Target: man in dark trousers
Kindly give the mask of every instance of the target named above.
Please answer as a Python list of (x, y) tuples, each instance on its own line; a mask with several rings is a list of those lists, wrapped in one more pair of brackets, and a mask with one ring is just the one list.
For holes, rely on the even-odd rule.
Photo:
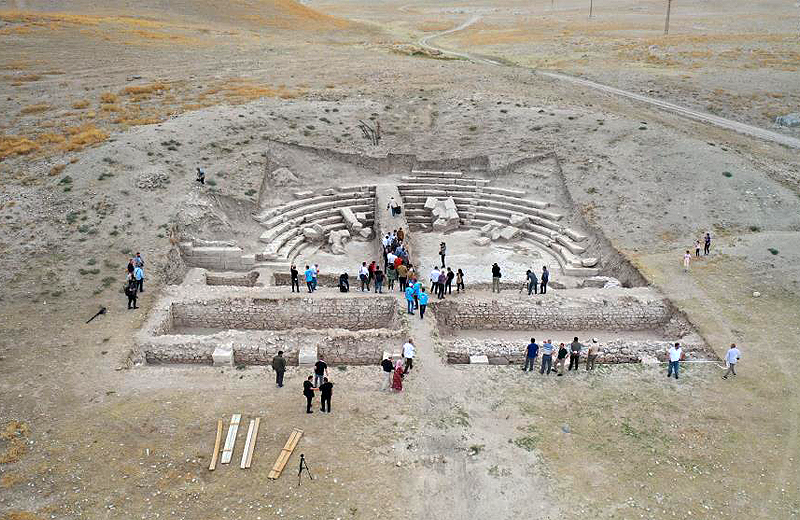
[(307, 406), (306, 413), (310, 414), (314, 412), (311, 409), (312, 405), (312, 401), (314, 396), (314, 390), (317, 390), (313, 385), (312, 380), (312, 376), (308, 376), (307, 380), (303, 382), (303, 394), (306, 398), (307, 402)]
[(392, 361), (392, 357), (388, 356), (382, 360), (381, 365), (382, 371), (382, 375), (381, 390), (387, 390), (391, 388), (392, 378), (394, 369), (394, 365)]
[(286, 368), (286, 360), (283, 356), (283, 351), (278, 351), (277, 355), (273, 357), (272, 362), (272, 367), (276, 374), (276, 383), (277, 387), (282, 388), (283, 386), (283, 381)]
[(574, 368), (576, 371), (578, 370), (580, 355), (583, 345), (578, 341), (578, 337), (574, 337), (573, 341), (570, 345), (570, 361), (568, 370), (570, 371)]
[(705, 235), (704, 242), (704, 256), (709, 254), (710, 251), (711, 241), (710, 233), (707, 232)]
[(528, 282), (528, 286), (527, 288), (529, 297), (532, 293), (534, 294), (538, 294), (537, 288), (538, 284), (538, 280), (534, 272), (530, 269), (526, 271), (526, 275)]
[(331, 413), (331, 403), (332, 391), (334, 384), (330, 382), (327, 377), (325, 377), (322, 384), (319, 388), (321, 395), (321, 412)]
[(492, 267), (492, 292), (500, 293), (500, 286), (501, 272), (500, 268), (497, 263), (494, 263)]
[(547, 285), (549, 281), (549, 272), (546, 266), (543, 266), (542, 274), (540, 280), (540, 294), (546, 294)]
[(128, 309), (137, 309), (137, 301), (138, 283), (132, 273), (129, 273), (127, 277), (127, 282), (125, 286), (125, 293), (128, 298)]
[(291, 280), (292, 292), (299, 292), (299, 272), (296, 267), (296, 265), (291, 265), (290, 276), (291, 274)]
[(534, 371), (535, 362), (538, 355), (539, 345), (535, 342), (535, 338), (531, 338), (530, 342), (526, 349), (526, 357), (524, 366), (523, 371)]
[(447, 267), (447, 270), (445, 286), (445, 290), (447, 294), (452, 294), (452, 284), (454, 277), (455, 279), (455, 274), (450, 267)]

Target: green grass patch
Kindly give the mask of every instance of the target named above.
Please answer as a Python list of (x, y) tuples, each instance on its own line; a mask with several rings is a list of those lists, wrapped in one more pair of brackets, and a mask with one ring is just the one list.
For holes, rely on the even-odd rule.
[(780, 251), (774, 248), (769, 248), (768, 251), (773, 255), (778, 255)]
[(726, 171), (722, 173), (723, 176), (727, 178), (730, 178), (734, 175), (730, 172)]

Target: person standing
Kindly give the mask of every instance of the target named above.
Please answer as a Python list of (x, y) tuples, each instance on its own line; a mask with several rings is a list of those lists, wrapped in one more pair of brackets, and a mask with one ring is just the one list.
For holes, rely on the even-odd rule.
[(532, 293), (534, 294), (538, 294), (538, 280), (536, 276), (535, 272), (529, 269), (526, 274), (528, 282), (528, 287), (527, 287), (529, 297)]
[(464, 289), (464, 275), (461, 269), (459, 267), (456, 274), (456, 278), (457, 292), (459, 292)]
[(369, 283), (369, 271), (366, 262), (362, 262), (362, 265), (359, 271), (359, 278), (361, 282), (361, 291), (364, 292), (366, 287), (367, 292), (370, 290)]
[(394, 368), (391, 355), (390, 355), (383, 359), (381, 363), (382, 373), (381, 386), (381, 390), (386, 390), (390, 388), (392, 383), (392, 379)]
[(423, 286), (421, 282), (417, 280), (412, 278), (413, 284), (413, 290), (414, 308), (417, 309), (419, 308), (419, 294), (423, 291)]
[(311, 267), (312, 271), (312, 291), (316, 291), (317, 286), (318, 282), (319, 268), (318, 264), (315, 264)]
[(540, 289), (539, 294), (546, 294), (547, 289), (547, 285), (549, 281), (549, 272), (546, 266), (543, 266), (540, 282)]
[(704, 255), (708, 255), (710, 251), (711, 241), (711, 237), (709, 232), (708, 231), (705, 235), (704, 242)]
[(313, 291), (313, 272), (309, 265), (306, 265), (305, 271), (304, 273), (305, 281), (307, 285), (308, 293), (312, 293)]
[(134, 263), (134, 259), (130, 257), (129, 262), (127, 265), (127, 271), (129, 274), (133, 274), (135, 268)]
[(390, 211), (393, 218), (394, 217), (399, 214), (400, 214), (400, 204), (396, 201), (394, 197), (392, 196), (389, 201), (387, 207)]
[(728, 365), (728, 369), (722, 379), (727, 379), (729, 375), (736, 376), (735, 367), (738, 362), (740, 358), (740, 352), (734, 343), (731, 343), (730, 347), (726, 354), (726, 361)]
[(272, 362), (272, 367), (275, 372), (276, 376), (276, 384), (278, 388), (283, 388), (283, 381), (286, 368), (286, 360), (283, 356), (283, 351), (278, 351), (277, 355), (273, 357)]
[(294, 264), (290, 267), (290, 275), (291, 281), (292, 291), (294, 294), (295, 290), (299, 293), (299, 272)]
[(439, 255), (441, 259), (442, 268), (444, 269), (444, 267), (446, 264), (445, 260), (446, 254), (446, 243), (441, 241), (439, 251)]
[(423, 286), (419, 295), (418, 294), (419, 310), (420, 319), (424, 319), (424, 315), (427, 305), (429, 296), (424, 290)]
[(443, 267), (440, 272), (437, 284), (437, 295), (438, 299), (444, 299), (445, 287), (447, 280), (447, 276)]
[[(375, 261), (372, 261), (368, 267), (368, 283), (372, 283), (374, 279), (374, 274), (377, 267)], [(369, 292), (369, 287), (367, 289)]]
[(196, 178), (197, 182), (200, 182), (203, 186), (205, 182), (205, 174), (204, 170), (197, 166), (196, 171)]
[(552, 365), (552, 354), (554, 350), (554, 347), (552, 343), (552, 340), (548, 339), (543, 343), (542, 348), (542, 359), (541, 363), (540, 374), (545, 374), (546, 369), (548, 376), (551, 371)]
[(408, 269), (405, 265), (401, 263), (396, 269), (399, 283), (399, 291), (405, 291), (407, 285), (407, 281)]
[(570, 361), (568, 370), (570, 371), (573, 370), (573, 366), (576, 371), (578, 370), (579, 364), (580, 355), (583, 345), (578, 341), (578, 337), (574, 337), (574, 339), (570, 346)]
[(307, 380), (303, 382), (303, 394), (306, 398), (307, 404), (306, 409), (306, 413), (309, 414), (314, 413), (311, 409), (312, 405), (312, 401), (314, 396), (314, 390), (316, 389), (312, 383), (312, 376), (308, 376)]
[(331, 413), (331, 404), (332, 392), (334, 383), (330, 382), (328, 378), (324, 376), (322, 386), (321, 384), (319, 388), (321, 397), (321, 412), (326, 413)]
[(399, 242), (403, 242), (405, 237), (405, 233), (402, 228), (398, 228), (397, 233), (397, 238)]
[(134, 278), (139, 292), (143, 292), (144, 272), (142, 267), (136, 266), (133, 272)]
[(397, 271), (393, 263), (389, 263), (387, 266), (386, 273), (387, 287), (389, 291), (393, 291), (394, 287), (395, 280), (397, 279)]
[(432, 294), (438, 294), (437, 288), (440, 272), (438, 266), (434, 266), (434, 267), (431, 271), (429, 278), (431, 283), (431, 286), (429, 292)]
[(128, 299), (128, 309), (137, 309), (137, 292), (138, 284), (135, 279), (133, 273), (128, 273), (126, 280), (125, 289), (125, 293)]
[(319, 387), (322, 382), (324, 377), (328, 375), (328, 366), (324, 359), (323, 355), (321, 353), (318, 360), (315, 364), (314, 369), (314, 386)]
[(452, 282), (455, 277), (455, 275), (449, 266), (448, 268), (447, 266), (447, 271), (444, 290), (445, 290), (447, 294), (452, 294)]
[(535, 362), (538, 355), (539, 347), (534, 338), (532, 337), (526, 349), (526, 357), (523, 369), (523, 371), (528, 371), (535, 372)]
[(392, 384), (391, 388), (395, 391), (399, 392), (402, 391), (403, 385), (404, 370), (402, 361), (398, 360), (395, 365), (395, 368), (392, 377)]
[(688, 249), (686, 251), (683, 258), (683, 269), (686, 274), (687, 272), (688, 274), (690, 265), (691, 259), (691, 255)]
[(669, 364), (667, 376), (668, 378), (674, 374), (675, 379), (678, 379), (679, 367), (679, 363), (685, 357), (679, 343), (676, 343), (668, 349)]
[(494, 263), (492, 267), (492, 292), (500, 293), (500, 286), (501, 272), (500, 268), (497, 263)]
[(698, 238), (695, 242), (695, 257), (698, 258), (699, 258), (700, 254), (700, 247), (701, 243), (699, 239)]
[(586, 370), (594, 370), (595, 366), (595, 362), (599, 351), (599, 344), (597, 338), (593, 338), (591, 343), (590, 343), (587, 351)]
[(142, 267), (143, 269), (144, 263), (144, 262), (139, 251), (138, 253), (137, 251), (136, 255), (133, 260), (133, 263), (135, 267)]
[(415, 354), (415, 347), (413, 343), (412, 339), (409, 338), (407, 342), (403, 346), (403, 355), (405, 363), (405, 368), (403, 374), (408, 373), (413, 367), (413, 361)]
[(415, 299), (414, 288), (409, 284), (405, 289), (405, 296), (407, 303), (408, 314), (412, 315), (414, 314), (415, 302), (414, 304)]
[(374, 274), (375, 278), (375, 286), (374, 293), (382, 293), (382, 287), (384, 280), (384, 274), (382, 270), (377, 266)]
[(564, 343), (560, 343), (559, 349), (557, 355), (557, 359), (556, 368), (558, 372), (557, 376), (563, 376), (564, 370), (565, 361), (568, 351)]
[(349, 277), (347, 273), (345, 272), (340, 275), (339, 280), (339, 290), (344, 293), (349, 292)]

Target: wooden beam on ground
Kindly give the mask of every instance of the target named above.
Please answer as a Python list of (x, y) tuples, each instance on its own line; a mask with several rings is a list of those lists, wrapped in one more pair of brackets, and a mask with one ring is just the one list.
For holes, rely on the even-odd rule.
[(224, 447), (222, 452), (221, 463), (226, 464), (230, 463), (232, 456), (239, 424), (241, 419), (241, 414), (234, 414), (231, 418), (231, 422), (228, 431)]
[(289, 460), (294, 450), (303, 434), (303, 430), (297, 429), (295, 428), (292, 432), (268, 476), (268, 478), (274, 480), (278, 479)]
[(244, 449), (240, 466), (243, 470), (251, 467), (252, 460), (260, 422), (260, 418), (256, 418), (255, 420), (251, 419), (249, 425), (248, 432)]
[(223, 427), (223, 420), (218, 418), (217, 427), (216, 438), (215, 440), (214, 449), (209, 467), (210, 472), (211, 471), (215, 470), (217, 464), (221, 441), (222, 437)]

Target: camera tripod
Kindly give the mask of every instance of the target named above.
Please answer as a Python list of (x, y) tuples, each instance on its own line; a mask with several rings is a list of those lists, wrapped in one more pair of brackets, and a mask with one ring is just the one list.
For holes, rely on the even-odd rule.
[(300, 487), (302, 476), (304, 468), (309, 478), (309, 479), (313, 480), (313, 476), (311, 474), (308, 466), (306, 462), (303, 454), (300, 455), (300, 460), (298, 474), (298, 487)]

